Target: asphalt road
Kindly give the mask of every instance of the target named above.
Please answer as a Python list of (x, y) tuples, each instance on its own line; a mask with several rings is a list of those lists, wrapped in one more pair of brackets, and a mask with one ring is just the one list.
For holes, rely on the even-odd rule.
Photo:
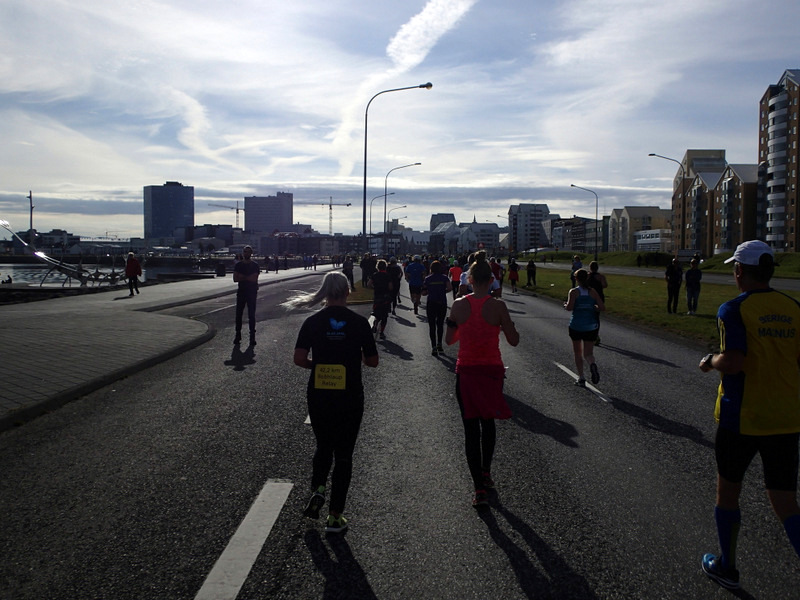
[[(454, 397), (454, 347), (438, 358), (431, 356), (424, 316), (414, 316), (406, 302), (389, 323), (378, 369), (365, 371), (367, 406), (347, 509), (352, 529), (343, 536), (325, 536), (321, 524), (302, 518), (314, 445), (304, 401), (307, 372), (292, 365), (292, 348), (305, 312), (287, 313), (276, 305), (293, 289), (314, 287), (313, 279), (262, 287), (259, 300), (257, 344), (250, 353), (233, 350), (233, 300), (228, 297), (169, 310), (211, 322), (219, 333), (207, 344), (87, 396), (19, 428), (0, 434), (0, 598), (193, 599), (208, 585), (211, 572), (238, 532), (259, 529), (248, 518), (262, 493), (274, 485), (289, 492), (236, 598), (722, 598), (730, 595), (702, 576), (699, 563), (702, 552), (715, 551), (713, 417), (716, 378), (695, 368), (703, 351), (605, 321), (597, 354), (602, 379), (595, 390), (575, 388), (566, 314), (555, 301), (507, 294), (505, 298), (522, 337), (518, 347), (500, 346), (509, 372), (505, 390), (515, 416), (498, 424), (498, 442), (493, 471), (498, 487), (489, 511), (478, 514), (471, 506), (471, 484), (463, 455), (463, 432)], [(760, 464), (754, 464), (744, 485), (739, 561), (745, 598), (788, 598), (796, 596), (797, 560), (762, 491)], [(231, 570), (245, 559), (235, 554)]]

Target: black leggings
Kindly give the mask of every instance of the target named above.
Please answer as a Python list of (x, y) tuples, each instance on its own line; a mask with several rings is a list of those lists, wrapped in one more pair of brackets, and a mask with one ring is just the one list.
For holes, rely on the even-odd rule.
[(426, 313), (429, 326), (429, 333), (432, 347), (441, 346), (443, 338), (444, 325), (447, 313), (447, 304), (428, 301), (426, 308)]
[(465, 437), (465, 452), (470, 473), (476, 490), (484, 488), (484, 482), (483, 473), (490, 471), (496, 440), (496, 428), (494, 419), (483, 419), (477, 418), (467, 419), (463, 418), (463, 406), (460, 391), (460, 378), (456, 373), (456, 395), (462, 415)]
[(363, 414), (363, 409), (336, 414), (325, 411), (318, 413), (309, 404), (312, 428), (316, 437), (317, 447), (313, 458), (312, 489), (316, 490), (320, 486), (325, 486), (332, 466), (333, 470), (331, 480), (330, 511), (341, 514), (344, 510), (347, 495), (351, 481), (353, 465), (352, 460)]

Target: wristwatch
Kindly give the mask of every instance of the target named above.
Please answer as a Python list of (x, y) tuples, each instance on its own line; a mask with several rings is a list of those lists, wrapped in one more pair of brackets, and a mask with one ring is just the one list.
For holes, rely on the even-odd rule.
[(702, 359), (701, 364), (704, 367), (713, 368), (712, 361), (714, 355), (713, 353), (709, 353)]

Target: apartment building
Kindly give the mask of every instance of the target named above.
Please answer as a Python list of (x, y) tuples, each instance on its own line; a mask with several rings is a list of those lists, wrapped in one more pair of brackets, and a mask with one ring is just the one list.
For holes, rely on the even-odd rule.
[(509, 225), (509, 252), (523, 252), (529, 249), (547, 246), (549, 242), (543, 223), (551, 217), (547, 204), (519, 204), (510, 206), (508, 211)]
[(775, 251), (797, 252), (800, 232), (798, 228), (798, 99), (800, 95), (800, 68), (785, 71), (778, 83), (769, 86), (760, 100), (758, 161), (765, 166), (766, 231), (765, 240)]
[(621, 209), (613, 209), (608, 220), (608, 251), (633, 251), (637, 249), (636, 232), (649, 230), (671, 228), (672, 211), (653, 206), (646, 207), (627, 206)]
[(763, 194), (759, 196), (759, 166), (755, 164), (729, 164), (722, 173), (711, 195), (712, 208), (708, 221), (708, 238), (705, 245), (712, 250), (705, 255), (733, 252), (739, 243), (752, 239), (763, 239), (766, 232), (765, 223), (765, 205)]

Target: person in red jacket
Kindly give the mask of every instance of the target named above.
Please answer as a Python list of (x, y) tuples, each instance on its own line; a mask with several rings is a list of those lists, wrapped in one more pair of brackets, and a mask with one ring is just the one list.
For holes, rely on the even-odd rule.
[(136, 294), (139, 294), (138, 281), (138, 276), (142, 276), (142, 271), (140, 263), (135, 257), (134, 252), (129, 252), (125, 268), (125, 273), (128, 280), (129, 289), (130, 293), (129, 296), (134, 296), (134, 289)]

